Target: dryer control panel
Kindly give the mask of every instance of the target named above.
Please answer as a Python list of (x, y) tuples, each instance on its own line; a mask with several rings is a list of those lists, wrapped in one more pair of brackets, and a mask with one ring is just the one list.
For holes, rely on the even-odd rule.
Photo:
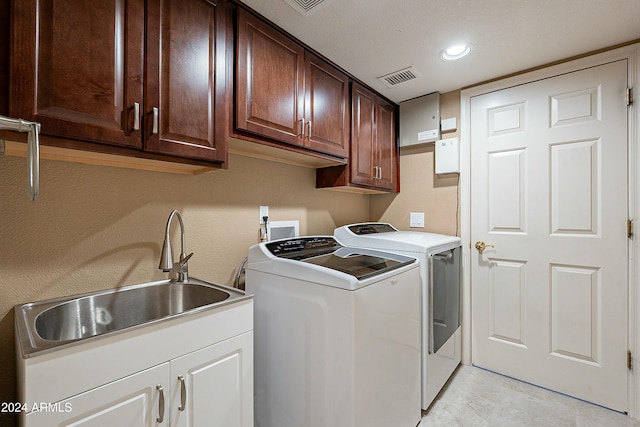
[(397, 231), (394, 227), (387, 223), (364, 223), (353, 225), (348, 227), (350, 231), (357, 235), (361, 235), (391, 232)]

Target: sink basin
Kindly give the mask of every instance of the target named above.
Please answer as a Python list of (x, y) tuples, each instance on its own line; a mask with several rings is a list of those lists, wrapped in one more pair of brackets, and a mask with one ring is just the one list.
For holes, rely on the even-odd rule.
[(16, 306), (16, 323), (17, 337), (22, 347), (23, 356), (27, 357), (41, 351), (127, 329), (192, 313), (229, 303), (248, 297), (240, 290), (192, 278), (186, 283), (178, 283), (167, 280), (50, 300)]

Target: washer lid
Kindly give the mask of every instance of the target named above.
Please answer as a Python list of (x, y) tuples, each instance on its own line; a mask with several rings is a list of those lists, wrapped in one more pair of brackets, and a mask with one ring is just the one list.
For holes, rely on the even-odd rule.
[(418, 266), (417, 260), (413, 257), (395, 253), (382, 252), (374, 249), (345, 247), (332, 236), (311, 236), (260, 243), (251, 247), (248, 254), (247, 271), (261, 272), (349, 290), (354, 290), (367, 286)]
[(304, 259), (302, 262), (313, 264), (345, 273), (355, 277), (359, 280), (363, 280), (410, 264), (416, 261), (412, 258), (406, 257), (396, 257), (393, 259), (386, 254), (379, 254), (363, 253), (363, 249), (345, 248), (343, 247), (334, 252)]
[(460, 245), (460, 237), (434, 233), (411, 231), (400, 231), (396, 229), (391, 225), (386, 223), (361, 223), (357, 224), (345, 225), (334, 230), (334, 235), (339, 241), (348, 246), (359, 247), (396, 251), (429, 252), (454, 245)]

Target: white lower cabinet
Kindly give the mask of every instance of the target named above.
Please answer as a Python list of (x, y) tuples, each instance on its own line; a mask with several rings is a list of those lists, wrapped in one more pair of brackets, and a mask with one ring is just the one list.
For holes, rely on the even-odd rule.
[(26, 415), (25, 424), (30, 427), (72, 426), (92, 427), (137, 426), (141, 427), (164, 426), (170, 425), (167, 418), (161, 419), (165, 415), (161, 413), (163, 396), (168, 399), (169, 379), (169, 363), (163, 364), (80, 394), (70, 399), (52, 404), (45, 402), (33, 404), (39, 409), (30, 408), (31, 412)]
[(253, 332), (248, 332), (143, 371), (109, 383), (55, 404), (43, 404), (42, 408), (26, 415), (26, 426), (33, 427), (71, 426), (94, 427), (112, 427), (116, 426), (139, 427), (167, 426), (182, 427), (253, 427)]
[(25, 405), (20, 417), (20, 426), (25, 427), (243, 427), (254, 427), (253, 388), (253, 301), (249, 299), (226, 306), (170, 321), (128, 331), (108, 338), (92, 340), (58, 351), (27, 358), (18, 358), (19, 398)]
[(171, 401), (170, 408), (171, 427), (253, 427), (253, 333), (247, 333), (171, 361)]

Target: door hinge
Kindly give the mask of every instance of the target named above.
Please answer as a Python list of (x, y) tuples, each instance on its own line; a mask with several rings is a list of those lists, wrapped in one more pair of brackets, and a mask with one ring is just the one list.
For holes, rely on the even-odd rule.
[(627, 222), (627, 235), (629, 239), (633, 238), (633, 221), (632, 219), (628, 219)]
[(627, 353), (627, 368), (630, 370), (632, 370), (633, 366), (633, 359), (632, 354), (630, 350), (628, 350)]
[(626, 98), (626, 106), (629, 106), (633, 104), (633, 88), (627, 88), (626, 93), (625, 100)]

